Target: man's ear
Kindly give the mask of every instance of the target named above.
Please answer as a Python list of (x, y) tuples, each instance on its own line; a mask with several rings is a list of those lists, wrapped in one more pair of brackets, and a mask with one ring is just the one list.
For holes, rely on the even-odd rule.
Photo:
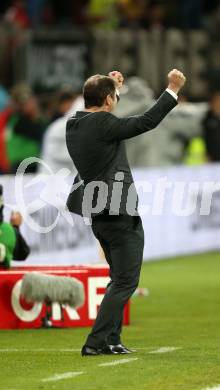
[(106, 100), (106, 105), (109, 106), (111, 105), (112, 100), (111, 95), (107, 95)]

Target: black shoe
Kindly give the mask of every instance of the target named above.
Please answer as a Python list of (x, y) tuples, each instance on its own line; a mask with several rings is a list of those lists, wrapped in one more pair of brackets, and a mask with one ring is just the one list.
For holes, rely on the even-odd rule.
[(96, 356), (101, 354), (99, 350), (95, 348), (87, 346), (88, 345), (84, 345), (82, 348), (81, 353), (82, 356)]
[(100, 348), (100, 353), (106, 355), (115, 355), (119, 353), (120, 352), (118, 352), (115, 350), (110, 347), (112, 346), (107, 345), (106, 346), (101, 349)]
[(118, 354), (129, 354), (135, 352), (134, 350), (130, 350), (123, 345), (122, 344), (118, 344), (116, 345), (109, 345), (109, 348), (113, 351)]

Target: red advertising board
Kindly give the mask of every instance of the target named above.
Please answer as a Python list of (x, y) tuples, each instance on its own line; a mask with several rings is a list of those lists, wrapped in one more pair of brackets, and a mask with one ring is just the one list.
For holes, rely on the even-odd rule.
[[(59, 304), (55, 303), (52, 306), (52, 325), (59, 327), (73, 327), (92, 326), (96, 317), (99, 306), (103, 298), (106, 286), (109, 280), (109, 272), (108, 267), (103, 266), (55, 267), (35, 267), (14, 268), (10, 270), (0, 270), (0, 329), (38, 328), (42, 326), (41, 318), (45, 316), (46, 309), (44, 304), (38, 303), (29, 304), (22, 299), (20, 293), (22, 278), (28, 272), (36, 271), (58, 276), (65, 276), (77, 278), (83, 283), (85, 291), (85, 300), (84, 305), (76, 310), (67, 306), (63, 309), (64, 318), (61, 317), (61, 312)], [(129, 304), (127, 304), (124, 313), (124, 324), (129, 324)]]

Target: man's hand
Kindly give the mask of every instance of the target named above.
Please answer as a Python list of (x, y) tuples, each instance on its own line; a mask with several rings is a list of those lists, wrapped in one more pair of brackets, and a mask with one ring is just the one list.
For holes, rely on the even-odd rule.
[(177, 70), (178, 69), (174, 69), (170, 71), (168, 75), (168, 82), (169, 80), (168, 88), (173, 91), (173, 92), (177, 94), (179, 91), (184, 85), (186, 81), (186, 79), (183, 73)]
[(121, 72), (115, 71), (113, 71), (109, 73), (108, 76), (112, 78), (115, 82), (117, 90), (118, 89), (120, 89), (122, 87), (124, 79), (123, 74), (122, 76)]
[(11, 225), (15, 227), (19, 227), (21, 225), (22, 221), (22, 215), (18, 212), (12, 212), (11, 215), (10, 221)]

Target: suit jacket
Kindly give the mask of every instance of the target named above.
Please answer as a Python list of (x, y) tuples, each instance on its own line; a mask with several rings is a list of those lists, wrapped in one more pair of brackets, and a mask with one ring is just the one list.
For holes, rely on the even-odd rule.
[(104, 209), (108, 209), (110, 214), (120, 214), (137, 215), (138, 198), (133, 179), (126, 155), (124, 140), (137, 136), (156, 127), (167, 114), (176, 106), (177, 102), (175, 98), (165, 90), (153, 107), (142, 115), (125, 118), (118, 118), (112, 114), (104, 111), (98, 112), (84, 112), (78, 111), (75, 116), (68, 120), (66, 128), (66, 136), (67, 148), (70, 155), (78, 172), (73, 184), (72, 190), (67, 200), (67, 207), (71, 212), (88, 217), (94, 216), (102, 213)]

